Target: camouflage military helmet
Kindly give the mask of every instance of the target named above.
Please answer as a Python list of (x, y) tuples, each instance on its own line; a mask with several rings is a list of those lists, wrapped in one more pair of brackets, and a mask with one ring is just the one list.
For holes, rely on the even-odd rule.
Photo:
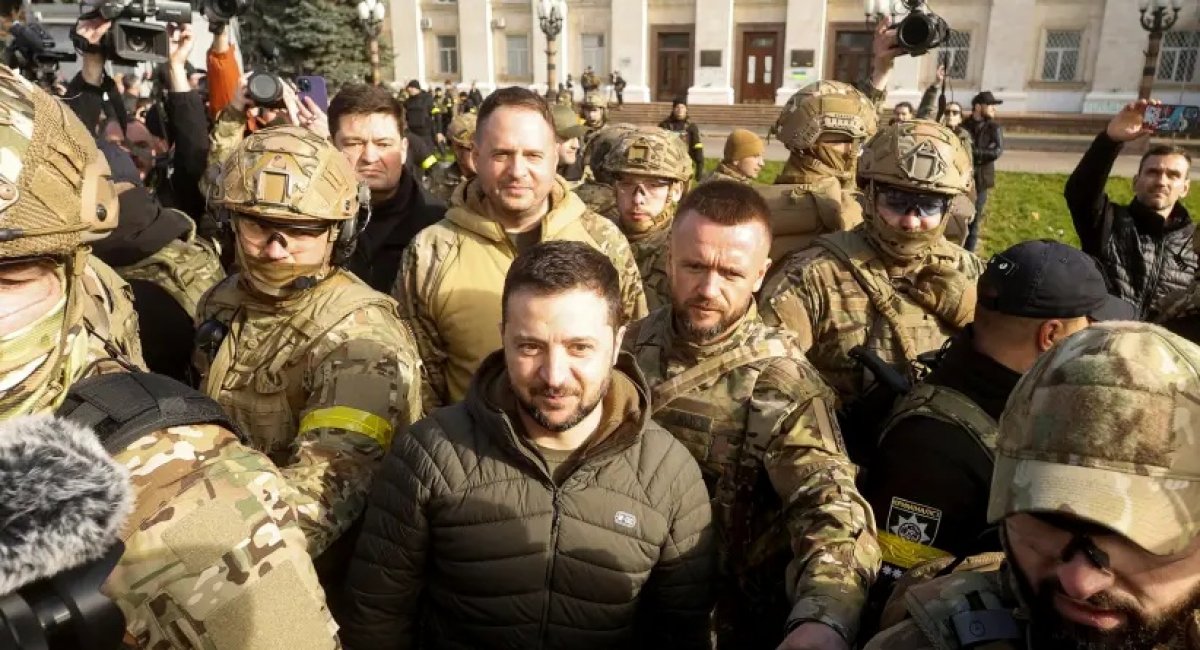
[(470, 148), (473, 143), (473, 137), (476, 129), (477, 115), (474, 113), (461, 113), (452, 119), (447, 129), (446, 136), (452, 143), (462, 147)]
[(1168, 555), (1185, 550), (1200, 532), (1200, 378), (1200, 347), (1155, 325), (1130, 322), (1106, 322), (1093, 325), (1056, 345), (1019, 382), (1001, 419), (988, 515), (992, 522), (1019, 512), (1061, 513), (1108, 527), (1153, 554)]
[(356, 216), (361, 200), (365, 199), (354, 171), (344, 156), (327, 140), (305, 128), (290, 126), (281, 126), (261, 130), (245, 138), (222, 165), (220, 176), (210, 191), (210, 201), (216, 206), (236, 212), (270, 219), (302, 221), (321, 220), (344, 221)]
[(960, 140), (951, 129), (932, 121), (916, 119), (891, 125), (884, 128), (867, 143), (859, 160), (858, 178), (924, 192), (932, 192), (953, 196), (966, 193), (973, 187), (973, 175), (971, 157)]
[(118, 219), (117, 200), (108, 163), (97, 147), (94, 140), (72, 110), (6, 67), (0, 66), (0, 176), (0, 259), (73, 253), (82, 245), (102, 238), (117, 226)]
[(609, 154), (625, 135), (638, 130), (635, 125), (627, 123), (617, 123), (608, 125), (594, 132), (586, 141), (583, 153), (584, 160), (598, 181), (606, 183), (611, 182), (607, 165)]
[(799, 90), (786, 103), (772, 131), (789, 150), (800, 153), (816, 144), (819, 137), (825, 134), (840, 134), (856, 140), (866, 139), (875, 133), (878, 126), (878, 117), (875, 106), (866, 96), (851, 85), (835, 81), (818, 81)]
[(686, 149), (686, 145), (682, 139), (674, 134), (661, 129), (635, 131), (625, 134), (609, 154), (604, 165), (608, 172), (614, 174), (630, 173), (671, 179), (678, 181), (687, 181), (693, 176), (693, 164)]
[(592, 91), (585, 94), (581, 106), (585, 108), (598, 108), (605, 109), (607, 106), (607, 102), (600, 92)]

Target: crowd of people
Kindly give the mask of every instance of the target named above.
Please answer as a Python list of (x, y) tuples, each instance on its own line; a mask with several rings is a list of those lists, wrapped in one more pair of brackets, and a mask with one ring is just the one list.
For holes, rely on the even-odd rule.
[[(1141, 157), (1130, 205), (1115, 204), (1102, 190), (1122, 145), (1153, 135), (1141, 118), (1149, 101), (1128, 104), (1096, 139), (1063, 190), (1083, 249), (1048, 240), (1022, 242), (985, 260), (973, 253), (1003, 142), (992, 93), (937, 108), (932, 87), (919, 107), (897, 106), (890, 124), (879, 118), (899, 44), (886, 20), (876, 30), (871, 74), (856, 84), (821, 80), (797, 91), (771, 129), (790, 155), (774, 184), (759, 183), (765, 145), (751, 130), (733, 131), (712, 174), (683, 98), (658, 127), (611, 123), (596, 73), (587, 69), (579, 108), (516, 86), (482, 92), (347, 84), (323, 107), (285, 87), (281, 106), (253, 106), (228, 36), (218, 35), (209, 53), (205, 95), (185, 64), (193, 43), (189, 27), (172, 28), (161, 93), (118, 87), (94, 50), (60, 100), (3, 66), (0, 73), (0, 414), (4, 420), (55, 415), (87, 423), (135, 491), (119, 536), (125, 547), (103, 588), (124, 615), (127, 648), (698, 648), (792, 650), (946, 648), (1194, 648), (1200, 639), (1200, 296), (1195, 227), (1184, 205), (1192, 163), (1186, 149), (1156, 143)], [(75, 26), (82, 40), (97, 43), (112, 24), (96, 17)]]

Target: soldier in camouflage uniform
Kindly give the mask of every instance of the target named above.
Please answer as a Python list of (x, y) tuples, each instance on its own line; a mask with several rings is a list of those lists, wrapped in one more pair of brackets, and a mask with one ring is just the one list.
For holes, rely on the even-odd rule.
[(670, 301), (666, 272), (667, 243), (677, 205), (691, 177), (692, 164), (682, 140), (670, 133), (659, 129), (628, 132), (609, 154), (604, 167), (613, 175), (618, 223), (630, 244), (643, 282), (648, 308), (652, 310)]
[[(1063, 341), (1039, 360), (1017, 385), (1000, 424), (987, 518), (999, 524), (1006, 552), (967, 560), (955, 573), (923, 582), (905, 576), (904, 591), (889, 603), (888, 628), (869, 642), (867, 650), (896, 650), (977, 648), (1051, 650), (1078, 648), (1195, 648), (1200, 637), (1200, 485), (1196, 468), (1200, 452), (1200, 348), (1156, 325), (1121, 322), (1097, 324)], [(928, 577), (949, 565), (945, 560), (915, 570)]]
[(475, 167), (471, 153), (477, 115), (473, 113), (461, 113), (453, 118), (447, 130), (447, 138), (451, 144), (455, 157), (455, 162), (441, 162), (435, 165), (426, 179), (430, 193), (447, 205), (455, 189), (464, 182), (474, 177)]
[(584, 98), (580, 105), (580, 116), (584, 121), (587, 131), (584, 137), (584, 146), (588, 144), (597, 131), (608, 125), (607, 101), (598, 91), (584, 93)]
[[(122, 535), (126, 550), (103, 588), (125, 615), (125, 647), (236, 650), (247, 648), (337, 648), (336, 630), (308, 554), (293, 500), (296, 494), (267, 458), (245, 447), (229, 429), (198, 423), (157, 429), (112, 454), (129, 473), (136, 501)], [(117, 226), (118, 206), (105, 161), (87, 131), (70, 110), (5, 67), (0, 67), (0, 150), (0, 228), (12, 235), (0, 243), (0, 274), (6, 287), (0, 300), (0, 419), (50, 412), (62, 405), (77, 382), (129, 372), (129, 361), (87, 314), (106, 314), (108, 308), (86, 289), (90, 256), (87, 245)]]
[(306, 129), (287, 126), (261, 130), (247, 137), (225, 163), (208, 199), (233, 230), (239, 271), (204, 295), (197, 318), (197, 367), (202, 370), (204, 391), (222, 405), (255, 447), (272, 458), (305, 499), (297, 511), (314, 558), (336, 540), (361, 513), (374, 468), (396, 435), (421, 416), (420, 367), (415, 344), (399, 317), (396, 303), (338, 266), (348, 260), (357, 232), (354, 220), (366, 192), (343, 155), (325, 139)]
[(853, 86), (838, 81), (819, 81), (800, 89), (784, 106), (773, 130), (790, 152), (789, 160), (774, 185), (757, 188), (772, 208), (773, 249), (771, 259), (780, 260), (789, 253), (805, 248), (821, 234), (848, 230), (862, 223), (861, 196), (854, 181), (860, 145), (877, 131), (878, 121), (875, 104)]
[(574, 191), (589, 209), (616, 222), (618, 218), (615, 191), (612, 185), (614, 177), (606, 167), (608, 155), (625, 134), (638, 130), (634, 124), (620, 123), (607, 126), (592, 134), (581, 152), (585, 162), (584, 178)]
[(655, 420), (682, 441), (699, 462), (713, 501), (714, 517), (720, 529), (723, 582), (716, 617), (719, 648), (845, 648), (854, 641), (861, 609), (881, 561), (870, 509), (855, 487), (855, 469), (848, 460), (832, 408), (835, 398), (789, 332), (763, 324), (752, 301), (769, 265), (768, 207), (752, 188), (732, 181), (713, 181), (693, 190), (682, 202), (670, 235), (670, 303), (630, 327), (624, 342), (651, 384)]
[(200, 298), (209, 289), (225, 277), (216, 248), (211, 242), (196, 236), (195, 225), (191, 223), (185, 237), (172, 240), (156, 252), (135, 263), (114, 268), (118, 275), (127, 280), (145, 280), (163, 289), (194, 319)]
[(765, 322), (793, 330), (814, 365), (837, 392), (842, 407), (850, 407), (877, 380), (848, 355), (853, 347), (864, 346), (911, 380), (917, 379), (917, 355), (934, 350), (973, 319), (975, 283), (984, 268), (980, 259), (943, 238), (949, 201), (972, 187), (970, 157), (952, 131), (931, 121), (916, 120), (885, 127), (867, 144), (859, 165), (859, 176), (865, 184), (866, 221), (854, 230), (820, 236), (812, 247), (787, 257), (763, 287), (759, 305)]
[[(475, 143), (479, 174), (459, 190), (444, 220), (421, 231), (405, 250), (392, 294), (399, 301), (405, 320), (414, 332), (432, 389), (434, 404), (455, 403), (465, 396), (471, 377), (485, 357), (500, 347), (500, 297), (506, 272), (517, 255), (540, 241), (567, 240), (584, 242), (606, 254), (621, 274), (623, 317), (631, 321), (647, 314), (641, 278), (628, 242), (613, 223), (588, 209), (556, 173), (556, 135), (550, 110), (544, 99), (524, 88), (510, 87), (496, 91), (485, 100), (479, 112)], [(520, 150), (521, 156), (494, 154)]]

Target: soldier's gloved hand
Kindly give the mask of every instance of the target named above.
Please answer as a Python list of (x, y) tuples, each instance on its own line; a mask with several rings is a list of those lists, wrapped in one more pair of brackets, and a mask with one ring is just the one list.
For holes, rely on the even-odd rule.
[(849, 650), (849, 646), (840, 634), (831, 627), (820, 622), (807, 622), (800, 625), (790, 632), (776, 650)]
[(972, 322), (976, 297), (976, 283), (961, 272), (948, 266), (931, 265), (921, 269), (918, 273), (907, 293), (913, 300), (938, 316), (947, 324), (953, 327), (960, 328)]

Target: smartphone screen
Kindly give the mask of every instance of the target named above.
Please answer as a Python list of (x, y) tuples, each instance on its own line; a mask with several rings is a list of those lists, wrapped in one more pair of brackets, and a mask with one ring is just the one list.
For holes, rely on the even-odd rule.
[(1181, 105), (1162, 104), (1149, 106), (1145, 109), (1143, 120), (1157, 132), (1162, 133), (1193, 134), (1200, 133), (1200, 107)]
[(318, 108), (327, 112), (329, 101), (326, 82), (324, 78), (320, 76), (299, 76), (296, 80), (297, 93), (299, 100), (303, 103), (305, 97), (311, 98)]

